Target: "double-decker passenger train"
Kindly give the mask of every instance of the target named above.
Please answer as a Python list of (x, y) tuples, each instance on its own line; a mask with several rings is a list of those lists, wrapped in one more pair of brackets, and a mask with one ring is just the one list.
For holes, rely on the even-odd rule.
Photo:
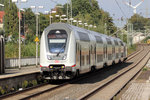
[(48, 79), (70, 79), (80, 74), (95, 70), (95, 69), (99, 69), (104, 67), (105, 66), (109, 66), (117, 63), (122, 62), (126, 59), (127, 55), (127, 51), (126, 44), (124, 43), (118, 38), (111, 37), (103, 34), (88, 30), (71, 25), (64, 23), (54, 23), (47, 27), (44, 31), (41, 38), (40, 49), (40, 63), (41, 71), (43, 78)]

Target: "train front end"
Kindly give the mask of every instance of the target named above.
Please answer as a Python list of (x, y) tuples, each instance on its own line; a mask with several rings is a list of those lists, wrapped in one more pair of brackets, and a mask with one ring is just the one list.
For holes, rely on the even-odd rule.
[(40, 61), (41, 73), (44, 79), (70, 79), (74, 77), (76, 72), (75, 63), (75, 38), (71, 38), (75, 36), (73, 36), (72, 31), (67, 24), (53, 24), (44, 30), (44, 31), (41, 38), (40, 51)]

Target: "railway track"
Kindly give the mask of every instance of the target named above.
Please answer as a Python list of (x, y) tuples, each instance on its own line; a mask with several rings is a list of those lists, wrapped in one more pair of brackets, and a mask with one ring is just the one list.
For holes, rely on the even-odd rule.
[[(83, 79), (87, 78), (91, 75), (97, 74), (100, 72), (98, 71), (94, 73), (89, 73), (89, 74), (85, 76), (86, 75), (79, 77), (79, 78), (68, 82), (64, 82), (63, 84), (54, 85), (50, 84), (45, 84), (31, 88), (21, 91), (20, 91), (10, 94), (0, 97), (0, 99), (5, 99), (10, 100), (8, 99), (12, 100), (13, 98), (23, 100), (25, 100), (37, 97), (38, 96), (45, 93), (54, 91), (55, 90), (59, 89), (65, 86), (65, 87), (70, 84), (74, 83)], [(144, 49), (138, 49), (140, 50), (136, 51), (137, 52), (129, 56), (129, 60), (127, 58), (127, 61), (132, 60), (135, 56), (141, 53)], [(79, 99), (83, 99), (85, 98), (81, 98)]]
[(134, 57), (138, 54), (140, 54), (144, 49), (143, 45), (139, 45), (139, 47), (136, 51), (129, 55), (128, 56), (126, 61), (128, 61)]
[[(97, 87), (88, 93), (83, 96), (77, 99), (84, 100), (98, 100), (98, 98), (102, 99), (103, 100), (109, 100), (113, 99), (113, 98), (123, 87), (137, 75), (148, 61), (150, 54), (150, 50), (147, 50), (144, 56), (141, 56), (141, 58), (137, 63), (133, 65), (129, 68), (125, 70), (121, 73), (117, 75), (113, 78), (104, 84), (99, 86), (100, 87)], [(122, 84), (122, 86), (118, 85), (121, 84)], [(138, 51), (141, 52), (141, 51), (142, 50)], [(125, 77), (129, 76), (128, 77), (128, 78)]]

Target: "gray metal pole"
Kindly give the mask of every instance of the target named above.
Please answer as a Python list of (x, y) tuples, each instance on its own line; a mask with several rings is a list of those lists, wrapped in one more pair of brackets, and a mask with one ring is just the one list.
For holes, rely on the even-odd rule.
[(19, 5), (19, 62), (18, 66), (19, 64), (19, 69), (21, 69), (21, 40), (20, 35), (21, 31), (20, 26), (21, 22), (20, 21), (21, 17), (20, 19), (20, 8), (21, 4), (20, 0), (18, 1)]
[(50, 26), (52, 22), (51, 21), (51, 14), (52, 10), (50, 13)]
[[(71, 19), (72, 17), (72, 0), (70, 0), (71, 10)], [(71, 21), (71, 26), (72, 24), (72, 19)]]
[(69, 20), (68, 11), (69, 13), (68, 9), (68, 5), (69, 1), (68, 3), (69, 0), (67, 0), (67, 23), (69, 23)]
[[(36, 42), (36, 68), (38, 64), (38, 42)], [(38, 14), (36, 14), (36, 37), (38, 37)], [(37, 9), (37, 8), (36, 7), (36, 9)], [(37, 11), (36, 10), (36, 12), (37, 12)]]
[(61, 21), (61, 14), (60, 16), (60, 23)]
[(107, 23), (105, 23), (105, 34), (108, 35), (107, 32)]

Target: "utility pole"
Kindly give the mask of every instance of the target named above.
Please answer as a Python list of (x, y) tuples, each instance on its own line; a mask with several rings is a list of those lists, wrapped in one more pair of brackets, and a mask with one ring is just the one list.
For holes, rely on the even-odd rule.
[(21, 19), (20, 16), (21, 18), (20, 13), (20, 8), (21, 4), (20, 0), (18, 1), (19, 5), (19, 69), (21, 69), (21, 42), (20, 35), (21, 31), (20, 26), (21, 24), (20, 19)]
[[(38, 11), (39, 7), (41, 9), (44, 7), (42, 6), (31, 6), (32, 9), (35, 9), (36, 19), (36, 39), (38, 39)], [(36, 41), (36, 67), (38, 67), (38, 41)]]
[[(38, 37), (38, 12), (36, 15), (36, 37)], [(36, 42), (36, 67), (38, 64), (38, 59), (37, 61), (38, 57), (38, 42)]]
[(132, 35), (133, 31), (133, 24), (129, 23), (127, 25), (127, 33), (128, 31), (127, 38), (127, 44), (128, 46), (132, 45), (132, 40), (133, 36), (132, 38), (133, 34)]
[(71, 12), (71, 26), (72, 24), (72, 20), (73, 22), (72, 15), (72, 0), (70, 0)]
[(21, 30), (21, 19), (20, 12), (21, 2), (27, 2), (27, 0), (22, 0), (24, 1), (18, 0), (13, 0), (11, 1), (17, 3), (18, 1), (19, 7), (19, 60), (18, 65), (20, 70), (21, 68), (21, 36), (20, 38)]
[(69, 14), (68, 7), (69, 0), (67, 0), (67, 23), (69, 23), (69, 17), (68, 12)]
[(106, 22), (104, 26), (105, 28), (105, 33), (107, 36), (107, 24)]

